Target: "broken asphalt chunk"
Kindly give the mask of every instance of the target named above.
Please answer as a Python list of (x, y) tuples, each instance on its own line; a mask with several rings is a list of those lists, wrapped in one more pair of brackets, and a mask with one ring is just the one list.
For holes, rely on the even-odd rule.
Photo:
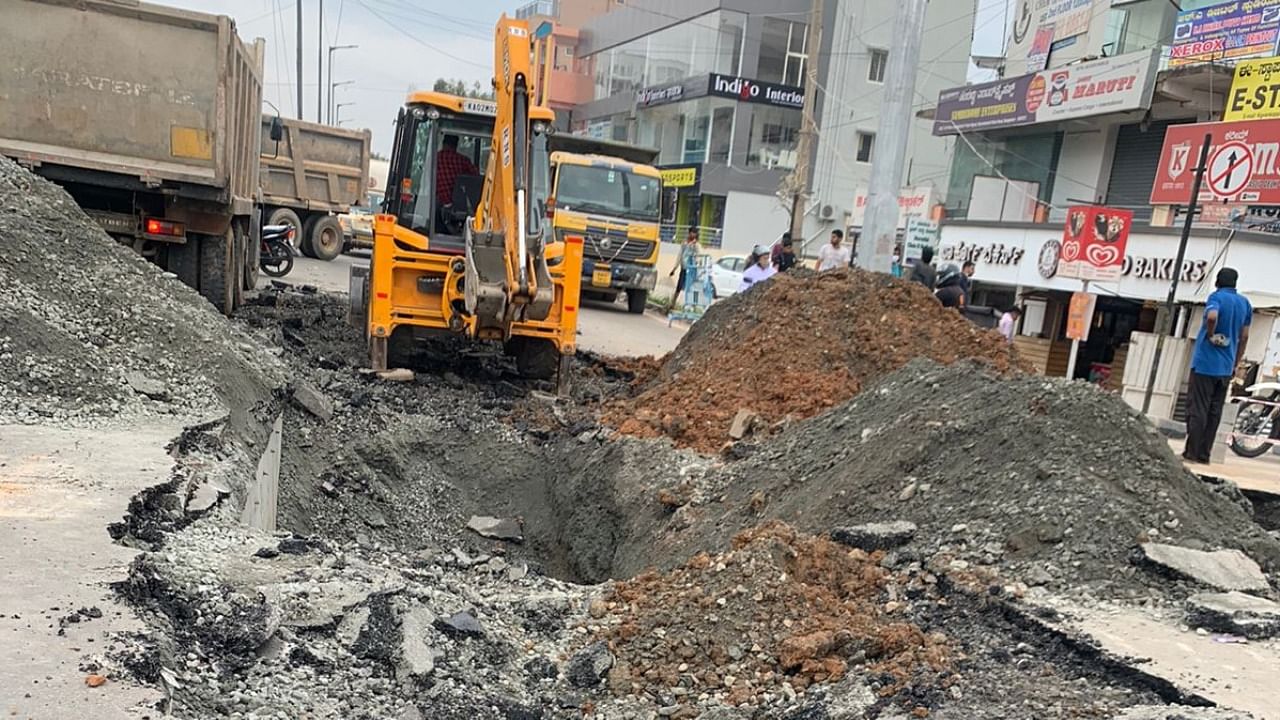
[(588, 688), (596, 686), (614, 665), (615, 659), (605, 642), (596, 642), (575, 654), (570, 660), (566, 669), (566, 676), (572, 686), (579, 688)]
[(333, 417), (333, 403), (315, 387), (307, 383), (301, 383), (293, 388), (292, 399), (302, 408), (321, 421), (327, 421)]
[(1280, 633), (1280, 604), (1266, 599), (1238, 592), (1225, 593), (1204, 593), (1195, 595), (1187, 600), (1188, 621), (1191, 625), (1217, 632), (1239, 635), (1254, 640), (1272, 637)]
[(482, 637), (484, 633), (483, 627), (475, 617), (465, 612), (459, 612), (446, 619), (439, 619), (434, 621), (434, 626), (443, 633), (455, 638)]
[(913, 523), (906, 521), (881, 522), (834, 529), (831, 533), (831, 538), (839, 543), (867, 551), (888, 550), (907, 544), (917, 531), (917, 526)]

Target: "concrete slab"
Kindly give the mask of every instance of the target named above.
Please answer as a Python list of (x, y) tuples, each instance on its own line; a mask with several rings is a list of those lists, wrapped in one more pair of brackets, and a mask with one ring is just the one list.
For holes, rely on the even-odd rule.
[(1140, 547), (1146, 562), (1179, 576), (1187, 578), (1211, 587), (1227, 591), (1268, 592), (1271, 588), (1265, 576), (1257, 563), (1239, 550), (1225, 549), (1208, 552), (1172, 545), (1153, 543), (1143, 543)]
[[(156, 690), (113, 677), (102, 687), (88, 688), (81, 666), (83, 659), (108, 650), (107, 633), (141, 630), (144, 626), (128, 608), (116, 602), (107, 584), (124, 578), (135, 552), (113, 544), (106, 526), (122, 517), (135, 493), (168, 480), (173, 462), (163, 448), (182, 430), (179, 424), (114, 431), (58, 430), (38, 427), (0, 426), (0, 578), (6, 579), (0, 586), (0, 715), (31, 720), (60, 720), (91, 717), (97, 720), (136, 719), (156, 710), (142, 707), (162, 698)], [(82, 607), (98, 607), (104, 616), (65, 625), (65, 635), (58, 635), (60, 619)]]
[(1197, 634), (1131, 609), (1083, 612), (1072, 625), (1097, 641), (1105, 652), (1133, 659), (1142, 672), (1164, 679), (1185, 692), (1203, 697), (1224, 708), (1253, 713), (1257, 720), (1280, 720), (1280, 708), (1275, 687), (1276, 678), (1280, 677), (1280, 648), (1273, 644), (1231, 644), (1218, 642), (1213, 636)]

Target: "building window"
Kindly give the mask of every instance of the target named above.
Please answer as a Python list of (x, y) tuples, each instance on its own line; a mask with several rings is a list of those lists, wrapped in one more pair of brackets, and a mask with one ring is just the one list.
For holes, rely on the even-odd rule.
[(769, 168), (792, 169), (796, 166), (798, 141), (801, 122), (801, 114), (799, 110), (768, 107), (756, 107), (752, 114), (751, 129), (748, 141), (748, 152), (746, 160), (748, 166)]
[(807, 60), (807, 25), (775, 18), (764, 18), (760, 41), (760, 51), (757, 78), (765, 82), (772, 82), (799, 86), (803, 83), (805, 64)]
[(868, 82), (880, 84), (884, 82), (887, 67), (888, 57), (888, 51), (877, 49), (870, 50)]
[(871, 163), (875, 137), (874, 133), (857, 132), (857, 144), (856, 161), (862, 163)]

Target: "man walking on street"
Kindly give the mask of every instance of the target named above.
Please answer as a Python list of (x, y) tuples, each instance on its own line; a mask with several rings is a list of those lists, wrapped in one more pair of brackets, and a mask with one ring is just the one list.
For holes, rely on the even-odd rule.
[(851, 260), (850, 250), (842, 245), (844, 234), (842, 230), (837, 229), (832, 231), (829, 245), (822, 247), (819, 252), (817, 267), (817, 271), (820, 272), (848, 267)]
[(971, 279), (976, 271), (976, 264), (972, 261), (965, 261), (962, 266), (962, 274), (960, 282), (963, 293), (964, 306), (970, 305), (970, 298), (972, 286)]
[(1194, 346), (1187, 400), (1187, 436), (1183, 457), (1190, 462), (1208, 464), (1232, 376), (1242, 360), (1248, 340), (1252, 316), (1252, 308), (1248, 300), (1237, 292), (1238, 272), (1231, 268), (1223, 268), (1217, 275), (1216, 290), (1207, 300), (1204, 320)]
[(920, 259), (916, 261), (912, 268), (911, 274), (909, 278), (910, 282), (917, 282), (925, 286), (931, 292), (935, 290), (937, 282), (936, 271), (932, 263), (933, 259), (933, 249), (929, 247), (922, 248)]

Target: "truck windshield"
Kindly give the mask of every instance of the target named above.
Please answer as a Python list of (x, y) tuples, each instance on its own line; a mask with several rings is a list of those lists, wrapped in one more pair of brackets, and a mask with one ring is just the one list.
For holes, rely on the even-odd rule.
[(612, 215), (625, 218), (655, 223), (659, 221), (660, 196), (660, 182), (658, 178), (652, 178), (625, 171), (604, 167), (563, 164), (558, 169), (556, 203), (558, 208)]

